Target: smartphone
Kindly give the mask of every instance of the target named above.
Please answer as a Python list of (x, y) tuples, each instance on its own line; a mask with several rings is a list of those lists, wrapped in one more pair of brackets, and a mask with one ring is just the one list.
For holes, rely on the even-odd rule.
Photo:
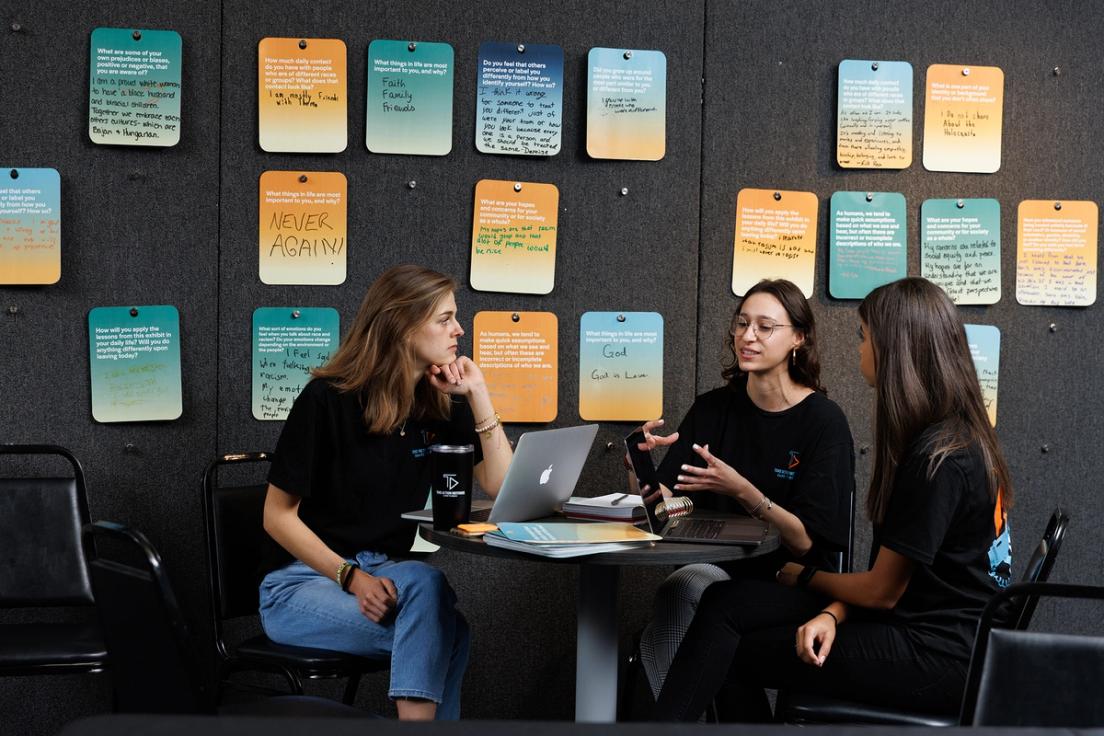
[(639, 444), (644, 443), (645, 439), (643, 431), (638, 430), (625, 437), (626, 448), (635, 474), (641, 487), (647, 485), (652, 493), (659, 490), (659, 482), (655, 466), (650, 451), (639, 449)]

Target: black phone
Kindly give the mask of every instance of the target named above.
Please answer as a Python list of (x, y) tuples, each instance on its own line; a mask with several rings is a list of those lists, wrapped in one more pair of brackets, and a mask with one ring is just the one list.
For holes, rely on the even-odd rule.
[(659, 490), (659, 482), (655, 466), (650, 451), (639, 449), (639, 444), (646, 442), (643, 431), (639, 430), (631, 433), (624, 438), (629, 457), (635, 474), (641, 487), (648, 485), (650, 494)]

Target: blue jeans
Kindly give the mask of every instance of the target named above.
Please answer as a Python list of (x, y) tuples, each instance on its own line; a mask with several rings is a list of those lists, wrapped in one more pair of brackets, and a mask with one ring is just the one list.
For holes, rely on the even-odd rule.
[(436, 718), (442, 721), (459, 719), (460, 689), (469, 654), (469, 627), (460, 612), (455, 609), (456, 597), (443, 574), (435, 568), (419, 561), (394, 561), (379, 553), (367, 551), (358, 553), (354, 561), (368, 574), (392, 579), (397, 591), (397, 607), (382, 625), (371, 621), (361, 613), (356, 597), (342, 591), (332, 578), (320, 575), (299, 560), (266, 575), (260, 586), (260, 617), (265, 632), (272, 641), (290, 645), (330, 649), (372, 658), (391, 657), (390, 698), (422, 698), (438, 703)]

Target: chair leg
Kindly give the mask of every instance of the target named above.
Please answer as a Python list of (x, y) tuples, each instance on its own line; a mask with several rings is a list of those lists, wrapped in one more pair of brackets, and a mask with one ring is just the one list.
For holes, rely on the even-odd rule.
[(355, 704), (356, 696), (361, 677), (360, 673), (354, 673), (348, 677), (343, 697), (343, 703), (351, 706)]

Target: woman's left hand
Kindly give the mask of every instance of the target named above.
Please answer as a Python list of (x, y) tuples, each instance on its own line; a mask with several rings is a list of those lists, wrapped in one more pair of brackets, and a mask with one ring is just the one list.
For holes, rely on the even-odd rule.
[(483, 374), (477, 365), (469, 358), (465, 356), (458, 356), (456, 360), (451, 363), (440, 365), (431, 365), (426, 371), (426, 377), (432, 387), (444, 393), (456, 395), (470, 395), (473, 391), (485, 385)]
[(750, 487), (750, 483), (730, 466), (710, 453), (708, 445), (702, 446), (695, 444), (691, 447), (707, 463), (705, 468), (683, 464), (673, 490), (686, 492), (711, 491), (735, 497), (742, 502), (743, 491)]
[(803, 565), (793, 562), (788, 562), (776, 572), (776, 580), (783, 585), (790, 587), (796, 587), (798, 577), (804, 569)]

